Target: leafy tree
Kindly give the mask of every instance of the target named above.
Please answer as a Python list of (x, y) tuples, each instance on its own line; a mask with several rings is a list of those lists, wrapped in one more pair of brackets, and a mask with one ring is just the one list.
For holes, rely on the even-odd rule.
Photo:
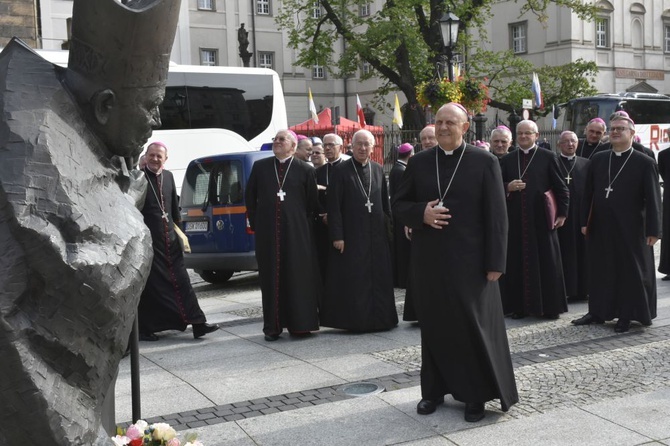
[[(381, 108), (391, 106), (380, 101), (388, 92), (398, 89), (404, 93), (408, 101), (404, 120), (406, 128), (420, 129), (425, 123), (423, 112), (417, 100), (416, 85), (434, 76), (436, 64), (440, 59), (443, 46), (439, 24), (439, 20), (448, 8), (461, 19), (464, 27), (479, 28), (490, 18), (490, 7), (494, 0), (385, 0), (380, 10), (363, 17), (359, 10), (369, 4), (369, 0), (283, 0), (283, 5), (276, 20), (280, 27), (288, 31), (290, 46), (298, 51), (297, 65), (308, 67), (318, 64), (327, 67), (331, 75), (337, 77), (346, 77), (357, 70), (362, 61), (368, 62), (373, 69), (364, 78), (379, 77), (386, 82), (377, 90), (376, 107)], [(531, 12), (541, 20), (546, 20), (546, 9), (553, 5), (569, 7), (582, 19), (592, 19), (596, 10), (591, 3), (584, 4), (582, 0), (520, 0), (520, 13)], [(333, 60), (334, 48), (344, 48), (338, 60)]]
[(471, 74), (477, 77), (485, 78), (492, 98), (491, 106), (508, 111), (520, 111), (523, 99), (533, 98), (533, 94), (530, 87), (533, 72), (537, 72), (541, 87), (545, 106), (543, 110), (534, 110), (535, 115), (544, 116), (551, 112), (551, 105), (563, 103), (575, 97), (594, 95), (598, 92), (593, 86), (598, 69), (595, 62), (581, 59), (565, 65), (536, 67), (530, 62), (515, 56), (511, 51), (497, 52), (479, 50), (474, 53), (469, 60)]

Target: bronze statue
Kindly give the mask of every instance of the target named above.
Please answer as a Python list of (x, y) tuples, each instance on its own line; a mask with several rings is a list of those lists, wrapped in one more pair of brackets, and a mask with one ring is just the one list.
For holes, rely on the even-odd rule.
[(136, 206), (142, 203), (147, 184), (140, 172), (131, 168), (154, 127), (159, 126), (158, 107), (163, 98), (171, 49), (179, 11), (179, 0), (129, 0), (125, 5), (115, 0), (75, 0), (73, 7), (72, 42), (67, 70), (45, 61), (18, 39), (12, 40), (0, 54), (0, 252), (0, 437), (1, 445), (109, 445), (113, 443), (100, 424), (101, 408), (126, 346), (139, 299), (152, 261), (151, 237)]
[(238, 30), (238, 34), (239, 54), (243, 61), (243, 67), (249, 67), (250, 59), (253, 54), (248, 51), (249, 41), (248, 36), (249, 32), (245, 29), (245, 25), (243, 22)]

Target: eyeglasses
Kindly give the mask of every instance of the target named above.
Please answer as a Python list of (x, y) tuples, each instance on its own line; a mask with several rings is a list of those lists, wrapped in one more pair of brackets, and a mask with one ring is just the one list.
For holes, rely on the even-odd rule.
[(610, 130), (612, 132), (623, 132), (627, 130), (632, 130), (628, 127), (611, 127)]
[(523, 132), (520, 131), (516, 133), (518, 134), (516, 135), (521, 136), (529, 136), (534, 135), (538, 132), (531, 131), (527, 131)]
[(284, 142), (288, 140), (289, 140), (289, 138), (283, 137), (275, 137), (271, 139), (273, 140), (271, 141), (276, 142)]
[(312, 151), (311, 156), (321, 156), (325, 154), (322, 152), (313, 152)]
[(330, 143), (324, 143), (323, 146), (325, 148), (334, 148), (340, 144)]

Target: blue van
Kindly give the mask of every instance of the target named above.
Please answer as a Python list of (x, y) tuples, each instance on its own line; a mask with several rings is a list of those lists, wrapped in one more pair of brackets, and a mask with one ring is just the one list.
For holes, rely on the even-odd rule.
[(258, 268), (255, 256), (255, 239), (249, 225), (244, 195), (247, 182), (253, 165), (256, 160), (273, 156), (273, 151), (253, 151), (251, 152), (229, 153), (196, 159), (190, 162), (186, 171), (181, 191), (180, 203), (183, 229), (188, 238), (192, 252), (184, 254), (186, 268), (194, 269), (208, 283), (224, 283), (237, 271), (256, 271)]

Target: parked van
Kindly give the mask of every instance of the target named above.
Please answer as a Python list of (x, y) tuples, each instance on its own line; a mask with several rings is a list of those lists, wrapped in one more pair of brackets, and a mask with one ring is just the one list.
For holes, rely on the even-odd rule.
[(200, 158), (190, 162), (187, 168), (182, 186), (180, 202), (183, 229), (189, 240), (192, 252), (184, 254), (186, 267), (194, 270), (206, 281), (212, 283), (224, 283), (237, 271), (256, 271), (258, 268), (255, 256), (255, 239), (249, 225), (244, 194), (248, 180), (254, 161), (274, 155), (272, 151), (255, 151), (248, 152), (230, 153)]

